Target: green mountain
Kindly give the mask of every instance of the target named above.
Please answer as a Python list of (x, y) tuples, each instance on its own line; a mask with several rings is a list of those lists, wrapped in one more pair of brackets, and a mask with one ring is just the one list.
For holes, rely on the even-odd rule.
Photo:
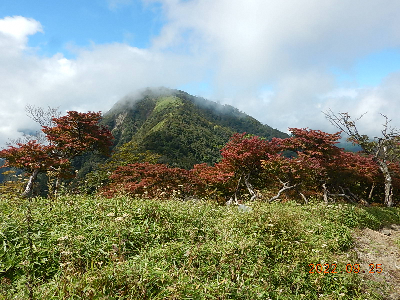
[(179, 167), (190, 168), (195, 164), (204, 162), (212, 164), (220, 160), (220, 150), (223, 146), (235, 132), (245, 132), (267, 138), (278, 137), (287, 138), (286, 134), (261, 123), (248, 115), (229, 105), (223, 105), (198, 97), (193, 96), (183, 91), (164, 88), (157, 89), (146, 89), (137, 96), (128, 96), (119, 101), (104, 115), (102, 123), (108, 126), (115, 138), (114, 147), (118, 147), (133, 140), (143, 151), (148, 150), (161, 155), (159, 162)]

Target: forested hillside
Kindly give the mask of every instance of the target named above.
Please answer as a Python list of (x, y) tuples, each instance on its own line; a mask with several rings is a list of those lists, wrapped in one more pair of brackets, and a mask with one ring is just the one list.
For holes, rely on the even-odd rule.
[(160, 155), (159, 162), (179, 167), (190, 168), (195, 164), (200, 163), (213, 164), (220, 159), (220, 150), (233, 134), (245, 132), (269, 139), (273, 137), (288, 137), (286, 134), (261, 123), (253, 118), (228, 105), (223, 105), (201, 98), (190, 95), (182, 91), (163, 88), (161, 89), (146, 89), (138, 96), (128, 96), (115, 104), (109, 112), (105, 113), (102, 123), (108, 126), (114, 137), (114, 147), (118, 147), (133, 140), (142, 150), (147, 150)]

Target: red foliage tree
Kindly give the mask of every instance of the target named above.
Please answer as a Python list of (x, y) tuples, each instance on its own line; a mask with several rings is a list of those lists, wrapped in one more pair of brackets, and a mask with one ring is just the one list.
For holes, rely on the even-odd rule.
[(111, 145), (112, 136), (110, 131), (106, 128), (98, 124), (101, 119), (101, 112), (95, 112), (81, 113), (74, 111), (69, 111), (66, 116), (58, 118), (54, 118), (53, 121), (56, 125), (52, 127), (44, 126), (42, 130), (45, 134), (50, 144), (55, 146), (56, 152), (60, 157), (69, 158), (76, 156), (88, 151), (97, 150), (103, 154), (107, 154)]
[(330, 165), (328, 182), (332, 189), (345, 195), (345, 191), (355, 200), (360, 200), (358, 198), (371, 199), (373, 189), (380, 182), (379, 173), (379, 168), (372, 156), (362, 155), (359, 153), (348, 152), (342, 151), (338, 156), (335, 164)]
[(278, 199), (281, 193), (288, 190), (292, 190), (299, 194), (307, 201), (306, 195), (323, 195), (327, 202), (329, 197), (341, 196), (353, 201), (362, 198), (370, 198), (375, 185), (380, 184), (377, 180), (378, 166), (371, 157), (348, 152), (336, 146), (340, 137), (340, 132), (331, 134), (316, 130), (291, 128), (292, 137), (285, 139), (274, 139), (268, 141), (255, 136), (248, 136), (244, 134), (235, 134), (221, 150), (222, 158), (221, 162), (211, 166), (204, 164), (197, 164), (189, 171), (183, 169), (173, 168), (161, 164), (139, 163), (118, 167), (111, 176), (111, 183), (102, 190), (103, 194), (111, 197), (120, 192), (147, 197), (169, 198), (180, 193), (180, 198), (185, 194), (200, 197), (213, 198), (219, 200), (230, 196), (238, 204), (237, 195), (239, 190), (245, 186), (253, 198), (257, 197), (252, 186), (262, 189), (266, 187), (280, 188), (278, 194), (269, 200)]
[(302, 184), (310, 188), (317, 188), (315, 185), (319, 186), (325, 183), (327, 179), (326, 178), (330, 176), (329, 171), (331, 171), (333, 166), (337, 166), (338, 158), (343, 151), (343, 150), (336, 146), (340, 137), (340, 132), (333, 134), (326, 133), (319, 130), (315, 130), (292, 128), (288, 129), (292, 133), (292, 137), (284, 140), (282, 142), (284, 150), (294, 151), (297, 155), (292, 159), (290, 161), (294, 168), (298, 170), (297, 174), (303, 174), (297, 178), (302, 180)]
[(233, 135), (226, 145), (221, 150), (222, 160), (219, 164), (226, 170), (234, 173), (234, 177), (237, 181), (236, 189), (234, 195), (234, 202), (238, 204), (237, 195), (243, 182), (253, 199), (257, 197), (257, 194), (254, 190), (253, 186), (257, 187), (265, 185), (262, 174), (263, 174), (262, 161), (264, 160), (268, 160), (271, 155), (275, 155), (281, 150), (280, 143), (281, 139), (274, 139), (270, 141), (261, 138), (257, 136), (250, 136), (245, 133), (240, 134), (238, 133)]
[(129, 164), (125, 166), (121, 166), (114, 170), (110, 177), (111, 183), (101, 189), (101, 194), (107, 197), (112, 197), (120, 193), (147, 198), (154, 198), (165, 199), (173, 197), (178, 197), (183, 198), (187, 195), (198, 197), (211, 197), (218, 198), (219, 194), (224, 194), (232, 185), (229, 179), (233, 176), (233, 173), (228, 172), (218, 165), (211, 167), (204, 163), (196, 165), (190, 170), (169, 167), (164, 164), (154, 164), (147, 162), (141, 163)]
[(38, 144), (37, 141), (30, 141), (24, 144), (18, 142), (17, 147), (11, 146), (0, 151), (0, 157), (5, 158), (7, 163), (2, 167), (14, 167), (23, 169), (31, 174), (25, 190), (22, 196), (25, 197), (31, 192), (33, 184), (37, 177), (38, 173), (53, 169), (59, 171), (59, 177), (67, 176), (70, 166), (70, 160), (76, 156), (95, 149), (99, 149), (103, 154), (107, 154), (111, 145), (112, 136), (110, 131), (99, 124), (101, 117), (101, 113), (90, 112), (86, 113), (80, 113), (73, 111), (69, 111), (66, 116), (52, 119), (55, 125), (54, 127), (43, 126), (42, 130), (50, 144), (46, 145)]
[(141, 163), (129, 164), (125, 166), (121, 166), (116, 169), (110, 177), (111, 183), (101, 190), (101, 194), (107, 197), (112, 197), (120, 193), (128, 194), (133, 196), (138, 195), (147, 198), (168, 198), (185, 192), (188, 188), (188, 179), (189, 171), (178, 168), (171, 168), (164, 164), (152, 164), (148, 162)]
[[(316, 188), (315, 182), (318, 182), (319, 178), (324, 174), (324, 170), (319, 160), (300, 153), (294, 157), (287, 157), (280, 153), (279, 154), (271, 155), (268, 160), (262, 161), (262, 166), (269, 177), (275, 180), (271, 187), (280, 187), (281, 189), (278, 193), (279, 196), (283, 191), (293, 189), (307, 201), (305, 194), (312, 194), (315, 192)], [(269, 200), (271, 201), (279, 197), (274, 197)]]
[(263, 161), (263, 167), (269, 172), (289, 182), (291, 186), (296, 187), (297, 191), (301, 190), (314, 193), (324, 192), (325, 202), (329, 196), (339, 195), (351, 200), (358, 200), (360, 195), (366, 199), (366, 189), (374, 186), (378, 169), (371, 156), (364, 156), (354, 153), (346, 152), (342, 149), (336, 146), (340, 137), (340, 132), (332, 134), (327, 133), (317, 130), (290, 128), (293, 136), (287, 139), (281, 140), (281, 149), (291, 151), (296, 154), (291, 158), (280, 155), (275, 156), (266, 161)]
[[(278, 143), (266, 140), (256, 136), (249, 136), (244, 133), (241, 134), (237, 133), (232, 136), (228, 142), (221, 150), (221, 154), (223, 158), (221, 164), (225, 165), (227, 169), (238, 174), (244, 174), (257, 172), (261, 170), (261, 160), (267, 159), (269, 154), (273, 154), (279, 152), (280, 148)], [(276, 141), (280, 139), (275, 139), (272, 141)]]
[(193, 195), (199, 197), (214, 198), (218, 200), (226, 196), (234, 191), (235, 185), (232, 179), (234, 177), (234, 173), (226, 169), (226, 165), (222, 164), (217, 164), (214, 166), (210, 166), (205, 163), (195, 165), (189, 172), (190, 185), (190, 190)]

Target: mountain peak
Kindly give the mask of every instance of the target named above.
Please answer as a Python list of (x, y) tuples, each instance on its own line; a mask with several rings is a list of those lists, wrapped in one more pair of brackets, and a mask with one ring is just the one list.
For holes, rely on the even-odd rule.
[(233, 134), (237, 132), (245, 132), (267, 138), (278, 137), (287, 137), (287, 135), (260, 122), (230, 105), (224, 105), (199, 97), (193, 96), (183, 91), (163, 87), (159, 88), (147, 88), (125, 97), (119, 101), (104, 115), (103, 123), (109, 126), (115, 138), (115, 148), (133, 140), (144, 150), (148, 150), (161, 155), (160, 162), (180, 167), (191, 168), (193, 164), (206, 162), (212, 164), (220, 159), (220, 150)]

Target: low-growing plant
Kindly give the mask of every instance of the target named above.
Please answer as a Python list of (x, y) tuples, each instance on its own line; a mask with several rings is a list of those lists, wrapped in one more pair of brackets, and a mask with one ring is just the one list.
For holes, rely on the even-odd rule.
[[(284, 203), (253, 203), (250, 210), (240, 210), (235, 206), (219, 206), (212, 202), (185, 202), (174, 200), (137, 199), (125, 196), (110, 198), (87, 196), (60, 196), (50, 208), (42, 198), (32, 199), (31, 214), (34, 221), (31, 227), (31, 237), (34, 260), (29, 262), (33, 267), (32, 286), (33, 298), (48, 299), (267, 299), (319, 299), (323, 296), (328, 299), (380, 299), (370, 290), (361, 289), (358, 274), (344, 272), (347, 264), (356, 262), (351, 250), (352, 245), (351, 228), (359, 226), (375, 226), (389, 216), (391, 221), (400, 223), (399, 210), (383, 208), (365, 209), (343, 204), (325, 205), (319, 203), (303, 206), (291, 201)], [(29, 246), (26, 237), (25, 206), (3, 197), (0, 202), (0, 254), (2, 258), (0, 269), (0, 294), (6, 299), (28, 299), (26, 265), (29, 254)], [(323, 274), (310, 265), (326, 264), (336, 264), (340, 273)], [(375, 221), (363, 221), (368, 216)], [(350, 218), (355, 222), (343, 222)]]

